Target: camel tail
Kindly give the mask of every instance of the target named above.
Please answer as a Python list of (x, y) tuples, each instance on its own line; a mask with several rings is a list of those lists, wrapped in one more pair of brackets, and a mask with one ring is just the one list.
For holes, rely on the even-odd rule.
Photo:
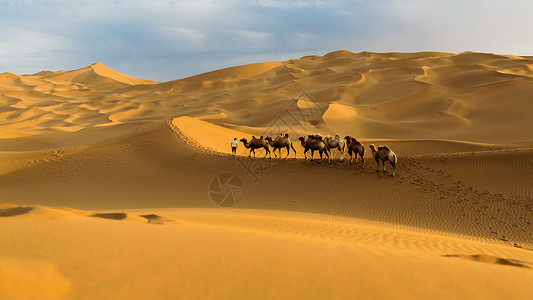
[(391, 163), (393, 167), (393, 169), (396, 169), (397, 161), (397, 157), (395, 153), (391, 151), (388, 156), (388, 158)]

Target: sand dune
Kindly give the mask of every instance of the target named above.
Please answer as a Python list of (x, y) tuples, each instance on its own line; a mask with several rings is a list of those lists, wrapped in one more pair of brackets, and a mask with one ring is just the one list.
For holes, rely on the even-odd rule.
[[(43, 72), (23, 76), (7, 73), (1, 74), (2, 97), (10, 99), (1, 108), (3, 112), (22, 117), (16, 120), (37, 119), (46, 115), (31, 109), (47, 98), (60, 101), (49, 107), (48, 114), (61, 112), (72, 103), (84, 107), (89, 111), (72, 113), (73, 119), (57, 123), (24, 123), (5, 131), (4, 135), (11, 131), (54, 131), (63, 126), (71, 126), (78, 129), (103, 124), (114, 124), (150, 120), (164, 120), (180, 116), (199, 117), (223, 113), (226, 117), (212, 122), (226, 127), (237, 126), (269, 127), (273, 116), (282, 116), (290, 111), (291, 102), (301, 98), (321, 104), (325, 112), (331, 106), (331, 114), (338, 107), (345, 107), (358, 113), (347, 116), (344, 108), (338, 119), (344, 123), (344, 130), (355, 132), (363, 137), (424, 138), (456, 139), (494, 143), (509, 143), (533, 140), (530, 131), (521, 130), (533, 117), (528, 109), (520, 109), (528, 104), (533, 78), (531, 58), (478, 53), (355, 53), (347, 51), (337, 51), (321, 57), (313, 56), (281, 62), (258, 63), (215, 71), (179, 80), (161, 83), (133, 78), (115, 71), (99, 63), (74, 71)], [(314, 124), (287, 119), (288, 126), (305, 124), (307, 131), (327, 132), (335, 131), (340, 124), (331, 124), (319, 117)], [(87, 118), (84, 114), (101, 116), (94, 119)]]
[[(533, 58), (481, 53), (384, 53), (337, 51), (325, 55), (233, 67), (163, 83), (130, 77), (99, 63), (73, 71), (43, 71), (32, 75), (0, 74), (0, 236), (0, 299), (220, 298), (352, 298), (393, 299), (532, 298), (533, 260), (533, 142), (531, 98), (533, 91)], [(332, 164), (303, 160), (303, 150), (297, 138), (311, 133), (352, 135), (366, 145), (365, 165), (339, 161), (340, 152), (334, 151)], [(296, 159), (248, 159), (249, 152), (240, 141), (236, 158), (230, 156), (230, 140), (275, 135), (288, 132), (297, 152)], [(367, 150), (370, 143), (389, 145), (399, 157), (397, 176), (376, 171), (377, 165)], [(264, 150), (257, 150), (257, 158), (265, 155)]]
[[(532, 279), (533, 255), (531, 251), (468, 240), (460, 237), (439, 235), (366, 224), (353, 219), (346, 223), (341, 219), (331, 220), (329, 216), (285, 212), (281, 214), (254, 210), (167, 210), (163, 212), (172, 217), (179, 216), (184, 225), (149, 225), (112, 219), (72, 220), (25, 220), (19, 215), (0, 220), (16, 226), (18, 234), (32, 234), (33, 238), (22, 241), (0, 228), (5, 241), (18, 243), (17, 252), (2, 250), (2, 273), (12, 282), (22, 287), (32, 283), (26, 272), (13, 277), (17, 269), (30, 266), (40, 273), (40, 265), (55, 266), (51, 274), (42, 274), (51, 285), (48, 290), (38, 288), (34, 296), (46, 295), (54, 292), (57, 298), (66, 294), (76, 299), (109, 298), (109, 287), (124, 297), (142, 298), (149, 297), (163, 298), (181, 296), (208, 298), (248, 297), (259, 293), (261, 298), (284, 297), (321, 297), (430, 298), (443, 299), (462, 297), (467, 290), (474, 295), (489, 298), (509, 297), (523, 300), (532, 296), (533, 290), (527, 288)], [(12, 258), (32, 255), (31, 245), (43, 242), (43, 236), (56, 240), (71, 240), (67, 245), (52, 244), (46, 254), (40, 255), (41, 263)], [(20, 297), (28, 292), (4, 285), (0, 295)], [(78, 231), (84, 232), (83, 239), (78, 236)], [(105, 260), (97, 253), (105, 253)], [(138, 214), (152, 211), (135, 211)], [(408, 282), (425, 283), (413, 285)]]

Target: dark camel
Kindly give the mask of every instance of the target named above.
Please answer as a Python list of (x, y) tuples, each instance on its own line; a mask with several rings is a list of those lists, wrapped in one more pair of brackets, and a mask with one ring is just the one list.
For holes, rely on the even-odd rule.
[[(362, 161), (364, 167), (365, 163), (364, 156), (365, 152), (365, 148), (363, 144), (355, 138), (348, 135), (348, 136), (345, 137), (346, 143), (348, 149), (348, 153), (350, 157), (350, 164), (354, 164), (353, 163), (357, 164), (357, 163), (358, 154)], [(352, 156), (353, 153), (353, 158)]]
[(243, 142), (245, 148), (249, 148), (250, 150), (249, 156), (250, 158), (252, 151), (254, 154), (254, 159), (255, 157), (255, 149), (264, 148), (266, 151), (264, 158), (268, 154), (270, 159), (271, 155), (269, 148), (269, 144), (264, 140), (262, 136), (259, 139), (254, 136), (252, 136), (252, 138), (249, 143), (246, 138), (244, 138), (239, 141)]
[(377, 149), (376, 149), (375, 145), (372, 144), (369, 146), (372, 152), (372, 154), (378, 164), (378, 168), (377, 172), (379, 172), (379, 170), (380, 160), (383, 164), (383, 172), (386, 172), (385, 167), (385, 161), (389, 161), (393, 169), (392, 174), (393, 177), (395, 174), (396, 167), (397, 161), (397, 157), (396, 155), (389, 147), (385, 146), (379, 145)]
[(329, 162), (331, 162), (331, 160), (328, 149), (322, 140), (322, 137), (319, 135), (309, 135), (307, 140), (306, 141), (304, 137), (299, 137), (302, 146), (305, 150), (304, 151), (304, 161), (305, 159), (306, 161), (307, 157), (306, 155), (307, 151), (311, 150), (311, 161), (313, 161), (314, 151), (318, 149), (320, 156), (320, 162), (322, 161), (324, 152), (327, 157)]
[(285, 134), (285, 136), (280, 135), (274, 140), (269, 136), (268, 135), (265, 139), (273, 149), (273, 151), (272, 151), (275, 155), (276, 158), (277, 156), (275, 151), (278, 150), (280, 158), (281, 158), (281, 148), (286, 148), (287, 150), (287, 155), (284, 157), (287, 158), (290, 153), (290, 149), (294, 150), (295, 157), (296, 159), (296, 151), (290, 139), (288, 134)]

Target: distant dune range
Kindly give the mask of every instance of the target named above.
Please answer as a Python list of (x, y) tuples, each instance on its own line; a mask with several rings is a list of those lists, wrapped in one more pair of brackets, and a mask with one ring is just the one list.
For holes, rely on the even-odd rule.
[(533, 89), (533, 58), (474, 53), (453, 54), (428, 52), (418, 53), (357, 53), (338, 51), (322, 56), (311, 56), (287, 61), (262, 63), (234, 67), (163, 83), (137, 79), (119, 73), (99, 63), (74, 71), (44, 72), (22, 76), (6, 73), (0, 75), (2, 134), (4, 138), (58, 131), (75, 131), (85, 128), (143, 121), (162, 120), (178, 116), (200, 117), (215, 124), (230, 128), (244, 128), (258, 132), (271, 125), (274, 116), (282, 115), (293, 100), (316, 101), (325, 111), (308, 130), (322, 132), (349, 132), (356, 137), (389, 138), (422, 138), (455, 139), (491, 143), (512, 143), (533, 140), (533, 132), (524, 128), (525, 123), (533, 118), (533, 111), (527, 108)]
[[(44, 71), (31, 75), (0, 73), (0, 299), (46, 299), (171, 298), (236, 299), (310, 298), (447, 299), (454, 298), (533, 299), (533, 88), (533, 57), (474, 53), (382, 53), (338, 51), (321, 56), (237, 66), (163, 83), (126, 76), (100, 63), (74, 71)], [(335, 151), (332, 164), (303, 161), (303, 150), (296, 137), (312, 133), (352, 135), (366, 145), (365, 165), (339, 161)], [(238, 158), (230, 158), (230, 140), (258, 136), (276, 135), (288, 132), (297, 152), (297, 159), (248, 159), (248, 150), (239, 142)], [(243, 198), (232, 208), (219, 208), (209, 199), (211, 183), (221, 173), (233, 173), (243, 180)], [(398, 156), (397, 176), (379, 172), (367, 146), (372, 143), (389, 145)], [(235, 190), (225, 187), (216, 192), (229, 194)], [(265, 155), (264, 150), (257, 150), (257, 158)]]

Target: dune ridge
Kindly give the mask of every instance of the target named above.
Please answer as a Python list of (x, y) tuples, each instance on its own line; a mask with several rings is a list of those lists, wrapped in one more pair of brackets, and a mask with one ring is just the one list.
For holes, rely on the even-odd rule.
[(311, 56), (280, 62), (260, 63), (223, 69), (178, 80), (161, 83), (133, 78), (115, 71), (99, 63), (75, 71), (42, 72), (31, 75), (0, 74), (1, 105), (0, 113), (5, 119), (0, 126), (4, 138), (46, 131), (70, 130), (77, 131), (87, 127), (144, 121), (164, 120), (178, 116), (201, 117), (217, 115), (213, 123), (230, 128), (234, 126), (269, 127), (273, 116), (289, 113), (292, 101), (304, 98), (325, 108), (315, 122), (286, 119), (285, 128), (303, 125), (305, 130), (317, 132), (335, 131), (339, 127), (360, 137), (423, 138), (430, 134), (436, 138), (495, 143), (533, 142), (532, 132), (521, 130), (532, 118), (529, 110), (519, 109), (527, 105), (533, 80), (532, 59), (524, 57), (469, 52), (457, 54), (432, 52), (410, 53), (384, 53), (337, 51), (321, 56)]

